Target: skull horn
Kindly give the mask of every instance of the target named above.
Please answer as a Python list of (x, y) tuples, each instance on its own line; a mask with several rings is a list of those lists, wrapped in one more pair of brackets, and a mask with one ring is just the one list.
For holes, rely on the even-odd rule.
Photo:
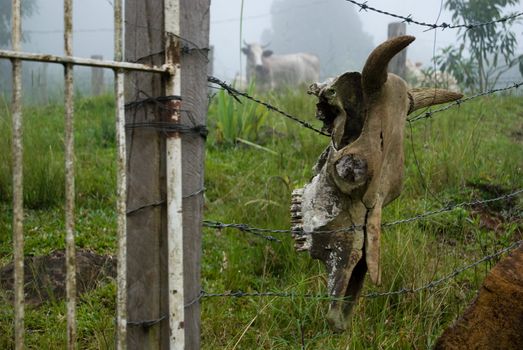
[(442, 89), (428, 88), (416, 88), (408, 90), (408, 93), (410, 101), (410, 106), (407, 115), (421, 108), (427, 107), (443, 103), (457, 100), (463, 97), (463, 94), (460, 93)]
[(270, 42), (266, 43), (268, 44), (261, 45), (262, 49), (264, 49), (270, 46)]
[(362, 86), (365, 93), (370, 94), (378, 91), (387, 79), (387, 66), (392, 57), (398, 53), (416, 39), (415, 37), (406, 35), (395, 37), (383, 43), (374, 49), (369, 56), (362, 71)]
[(248, 47), (251, 46), (245, 41), (247, 40), (243, 39), (243, 44)]

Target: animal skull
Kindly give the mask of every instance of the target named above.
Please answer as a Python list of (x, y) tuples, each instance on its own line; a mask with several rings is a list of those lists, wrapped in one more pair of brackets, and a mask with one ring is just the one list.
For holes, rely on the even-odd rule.
[(369, 56), (362, 72), (348, 72), (327, 83), (311, 85), (309, 92), (318, 97), (317, 118), (323, 121), (324, 127), (331, 135), (331, 143), (322, 154), (314, 168), (314, 177), (305, 187), (294, 191), (291, 206), (293, 233), (298, 251), (309, 251), (311, 257), (325, 262), (328, 273), (328, 290), (332, 298), (327, 317), (330, 324), (336, 330), (347, 329), (353, 307), (361, 291), (367, 269), (373, 283), (380, 284), (380, 244), (382, 208), (400, 195), (403, 181), (403, 133), (407, 115), (420, 108), (460, 99), (462, 94), (440, 89), (409, 89), (405, 81), (396, 75), (387, 73), (387, 65), (391, 58), (411, 43), (415, 38), (411, 36), (400, 36), (382, 43)]

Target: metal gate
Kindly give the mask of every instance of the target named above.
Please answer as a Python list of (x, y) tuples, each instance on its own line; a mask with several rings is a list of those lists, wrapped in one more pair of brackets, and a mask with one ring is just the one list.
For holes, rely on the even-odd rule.
[[(65, 189), (66, 274), (67, 334), (67, 349), (75, 349), (76, 339), (76, 290), (75, 217), (74, 149), (73, 124), (74, 117), (73, 100), (73, 66), (86, 66), (113, 69), (114, 77), (117, 160), (117, 234), (118, 238), (117, 273), (116, 348), (126, 349), (127, 318), (126, 311), (127, 300), (126, 261), (126, 156), (124, 90), (124, 71), (137, 71), (168, 75), (167, 93), (180, 96), (180, 64), (176, 60), (176, 50), (166, 50), (165, 59), (166, 64), (159, 67), (142, 64), (123, 62), (123, 13), (122, 0), (114, 0), (114, 61), (74, 57), (72, 47), (73, 22), (72, 17), (73, 0), (64, 0), (64, 41), (65, 55), (61, 56), (21, 52), (21, 0), (12, 0), (12, 50), (0, 50), (0, 58), (10, 59), (12, 63), (13, 85), (12, 101), (13, 219), (15, 338), (15, 349), (24, 349), (24, 273), (23, 184), (22, 101), (22, 61), (34, 61), (60, 64), (64, 66), (65, 94)], [(182, 270), (181, 188), (181, 176), (178, 171), (167, 171), (168, 210), (169, 290), (183, 290)], [(183, 293), (169, 293), (170, 348), (184, 348), (184, 331), (177, 326), (184, 316)], [(179, 36), (179, 0), (164, 0), (165, 33), (166, 49), (175, 43), (168, 39), (173, 35)], [(175, 136), (167, 140), (168, 169), (181, 169), (181, 139)], [(176, 123), (176, 115), (172, 119)]]

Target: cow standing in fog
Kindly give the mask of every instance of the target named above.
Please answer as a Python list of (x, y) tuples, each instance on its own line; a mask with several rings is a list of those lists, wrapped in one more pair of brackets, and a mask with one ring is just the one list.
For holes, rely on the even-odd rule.
[(319, 80), (320, 66), (318, 57), (311, 54), (304, 53), (300, 53), (281, 55), (274, 55), (271, 50), (265, 50), (265, 46), (255, 43), (248, 44), (244, 42), (245, 46), (241, 50), (247, 57), (247, 80), (249, 83), (254, 79), (259, 87), (266, 89), (275, 89), (287, 86), (293, 87), (302, 84), (309, 84)]

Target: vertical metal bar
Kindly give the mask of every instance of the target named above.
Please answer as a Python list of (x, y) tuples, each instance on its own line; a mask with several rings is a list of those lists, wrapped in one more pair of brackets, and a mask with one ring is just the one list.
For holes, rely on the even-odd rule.
[[(15, 319), (15, 349), (24, 349), (24, 254), (23, 213), (23, 173), (22, 110), (22, 62), (18, 59), (12, 59), (13, 84), (12, 107), (12, 129), (13, 185), (13, 231), (14, 269), (15, 293), (14, 297)], [(12, 0), (12, 35), (11, 40), (14, 51), (21, 51), (21, 0)]]
[[(76, 268), (74, 211), (75, 211), (74, 151), (74, 116), (73, 64), (65, 64), (65, 162), (65, 219), (66, 241), (66, 292), (67, 314), (67, 348), (71, 350), (75, 349), (76, 337)], [(64, 0), (64, 47), (66, 56), (72, 56), (72, 29), (73, 23), (72, 0)]]
[[(116, 129), (117, 155), (117, 229), (118, 241), (117, 274), (117, 325), (116, 346), (118, 350), (126, 349), (127, 325), (127, 263), (126, 210), (127, 192), (126, 169), (127, 171), (126, 156), (125, 121), (124, 92), (124, 71), (121, 69), (115, 69)], [(114, 56), (115, 61), (123, 61), (123, 25), (122, 4), (122, 0), (114, 0)]]
[[(170, 349), (185, 349), (184, 308), (184, 282), (183, 259), (183, 230), (182, 207), (182, 153), (180, 133), (174, 133), (166, 139), (167, 169), (167, 214), (168, 256), (169, 322), (170, 331), (169, 342)], [(165, 56), (165, 61), (168, 67), (172, 67), (171, 74), (166, 85), (166, 95), (181, 96), (181, 88), (180, 41), (180, 0), (164, 0)], [(171, 105), (172, 110), (171, 122), (176, 123), (180, 122), (180, 101), (175, 101)]]

